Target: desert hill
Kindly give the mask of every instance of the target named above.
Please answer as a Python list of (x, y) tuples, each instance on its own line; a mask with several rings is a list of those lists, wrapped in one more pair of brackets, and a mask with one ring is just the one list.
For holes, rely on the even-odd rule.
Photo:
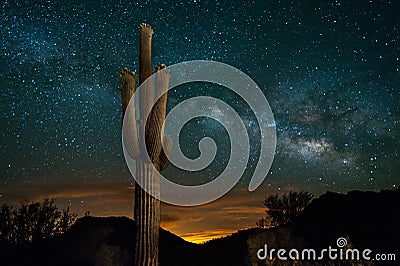
[[(243, 230), (226, 237), (209, 241), (203, 244), (193, 244), (163, 229), (160, 229), (160, 265), (221, 265), (265, 265), (263, 261), (256, 260), (256, 251), (266, 243), (277, 248), (293, 248), (312, 247), (316, 249), (336, 245), (337, 237), (346, 237), (352, 246), (360, 249), (369, 248), (375, 252), (395, 254), (398, 262), (400, 258), (400, 221), (398, 217), (400, 197), (400, 189), (372, 192), (352, 191), (346, 194), (328, 192), (313, 200), (297, 218), (296, 220), (288, 224), (269, 229), (254, 228)], [(125, 217), (94, 217), (88, 216), (78, 219), (74, 224), (65, 234), (55, 237), (20, 246), (12, 246), (5, 244), (1, 244), (1, 265), (133, 265), (135, 222)], [(396, 263), (387, 263), (383, 265), (396, 265)]]

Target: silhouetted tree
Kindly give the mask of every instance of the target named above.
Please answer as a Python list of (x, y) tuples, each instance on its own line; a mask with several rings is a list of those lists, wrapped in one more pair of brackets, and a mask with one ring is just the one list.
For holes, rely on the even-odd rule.
[(1, 206), (0, 213), (0, 240), (10, 242), (14, 237), (14, 226), (13, 211), (12, 207), (4, 204)]
[(0, 211), (0, 241), (5, 241), (10, 243), (19, 244), (49, 237), (66, 231), (74, 222), (77, 215), (70, 212), (69, 208), (59, 211), (56, 205), (54, 204), (55, 200), (46, 198), (42, 202), (30, 203), (21, 201), (19, 210), (5, 204), (2, 205)]
[(268, 196), (265, 200), (264, 204), (266, 208), (267, 218), (270, 222), (270, 226), (275, 226), (287, 223), (294, 220), (303, 209), (310, 203), (313, 196), (309, 193), (304, 191), (299, 192), (291, 191), (287, 194), (279, 195), (277, 194)]
[(259, 228), (267, 228), (269, 225), (269, 223), (267, 219), (266, 218), (262, 218), (256, 222), (256, 226)]

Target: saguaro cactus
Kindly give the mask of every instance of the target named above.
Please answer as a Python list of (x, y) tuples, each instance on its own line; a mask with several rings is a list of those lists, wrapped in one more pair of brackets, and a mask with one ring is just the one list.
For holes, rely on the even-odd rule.
[[(151, 195), (160, 195), (159, 175), (153, 170), (162, 171), (167, 167), (169, 162), (167, 154), (170, 154), (172, 150), (172, 140), (164, 134), (162, 126), (166, 115), (167, 92), (170, 75), (168, 71), (160, 71), (166, 66), (163, 63), (154, 69), (158, 71), (155, 82), (156, 88), (155, 94), (152, 81), (142, 84), (146, 87), (140, 88), (139, 97), (140, 119), (136, 120), (136, 110), (134, 103), (127, 109), (130, 98), (135, 96), (137, 76), (127, 68), (123, 68), (120, 75), (120, 81), (122, 92), (122, 103), (123, 115), (128, 117), (124, 120), (129, 122), (124, 127), (124, 132), (125, 146), (130, 156), (136, 160), (136, 178), (138, 178), (144, 189), (135, 182), (134, 218), (136, 223), (135, 265), (158, 265), (158, 246), (160, 219), (160, 201)], [(139, 27), (140, 33), (139, 76), (140, 85), (152, 75), (151, 45), (154, 32), (151, 26), (145, 23), (141, 23)], [(141, 139), (145, 139), (145, 145), (140, 145)], [(155, 103), (155, 97), (161, 96)], [(148, 117), (146, 122), (146, 114), (149, 113)]]

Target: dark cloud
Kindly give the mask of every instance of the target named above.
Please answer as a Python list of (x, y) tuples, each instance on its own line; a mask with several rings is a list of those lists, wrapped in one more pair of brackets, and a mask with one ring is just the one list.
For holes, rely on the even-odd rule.
[(162, 227), (166, 227), (169, 225), (167, 224), (175, 223), (181, 220), (180, 219), (178, 216), (177, 216), (166, 213), (164, 214), (162, 214), (160, 218), (161, 218), (161, 225)]

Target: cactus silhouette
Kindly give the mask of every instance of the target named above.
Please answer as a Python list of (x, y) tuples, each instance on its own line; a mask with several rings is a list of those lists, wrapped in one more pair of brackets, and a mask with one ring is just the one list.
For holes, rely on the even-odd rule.
[[(136, 92), (137, 75), (126, 68), (121, 69), (120, 80), (122, 101), (123, 119), (129, 122), (123, 127), (124, 145), (129, 155), (136, 160), (136, 180), (140, 179), (143, 188), (135, 182), (134, 218), (136, 223), (135, 265), (158, 265), (158, 251), (160, 216), (160, 200), (150, 195), (159, 195), (160, 191), (159, 177), (153, 168), (160, 172), (170, 164), (168, 158), (172, 151), (172, 139), (164, 135), (162, 126), (166, 116), (167, 92), (170, 76), (169, 72), (165, 70), (165, 63), (154, 68), (157, 73), (155, 80), (155, 93), (152, 82), (145, 82), (152, 74), (151, 44), (154, 31), (149, 24), (141, 23), (139, 27), (140, 33), (139, 76), (139, 83), (143, 85), (139, 93), (139, 102), (140, 116), (138, 121), (136, 117), (136, 109), (134, 101), (127, 109), (130, 100)], [(140, 145), (141, 139), (145, 139), (145, 145)], [(155, 95), (158, 99), (155, 103)]]

